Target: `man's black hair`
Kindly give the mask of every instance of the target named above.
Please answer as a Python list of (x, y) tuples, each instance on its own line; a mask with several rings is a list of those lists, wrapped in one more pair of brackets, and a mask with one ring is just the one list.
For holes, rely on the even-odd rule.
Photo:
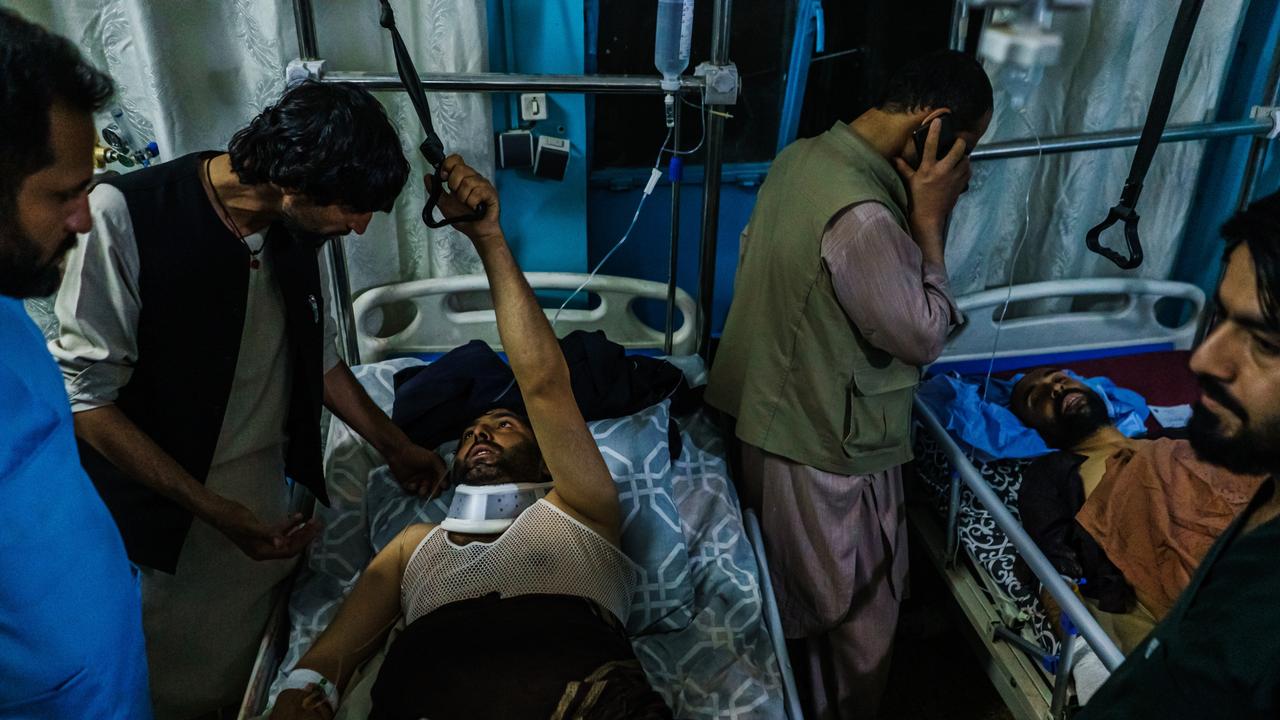
[(318, 205), (340, 205), (357, 212), (389, 211), (408, 177), (409, 168), (396, 133), (380, 103), (368, 92), (354, 85), (306, 81), (288, 90), (276, 104), (267, 108), (231, 138), (228, 150), (232, 169), (245, 184), (273, 183), (284, 189), (299, 193)]
[(113, 84), (109, 77), (89, 64), (70, 41), (20, 17), (13, 11), (0, 9), (0, 205), (11, 207), (20, 186), (25, 178), (51, 164), (54, 158), (50, 140), (50, 111), (55, 102), (85, 114), (100, 110), (113, 93)]
[(1222, 226), (1221, 233), (1226, 241), (1226, 256), (1230, 255), (1242, 243), (1247, 246), (1255, 267), (1257, 291), (1264, 318), (1273, 329), (1280, 331), (1280, 191), (1251, 203), (1246, 210), (1240, 211)]
[(888, 112), (902, 113), (928, 108), (935, 109), (950, 108), (956, 131), (976, 131), (980, 119), (993, 108), (993, 92), (991, 83), (984, 69), (974, 58), (961, 52), (950, 50), (940, 50), (910, 61), (895, 72), (888, 81), (876, 105), (878, 109)]

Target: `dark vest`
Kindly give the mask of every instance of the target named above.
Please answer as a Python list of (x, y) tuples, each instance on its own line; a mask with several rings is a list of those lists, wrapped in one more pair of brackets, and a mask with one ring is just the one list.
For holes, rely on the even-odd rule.
[(843, 311), (820, 249), (829, 221), (846, 206), (865, 201), (879, 202), (906, 230), (909, 198), (902, 180), (888, 161), (841, 122), (826, 133), (794, 142), (774, 159), (750, 217), (747, 245), (735, 278), (735, 287), (748, 289), (734, 294), (705, 395), (708, 404), (736, 418), (736, 435), (743, 441), (775, 455), (831, 473), (849, 475), (880, 472), (912, 460), (910, 425), (912, 400), (921, 371), (871, 344)]
[[(249, 266), (248, 249), (236, 242), (215, 215), (200, 180), (204, 159), (213, 154), (200, 152), (106, 181), (122, 191), (129, 209), (140, 262), (139, 289), (141, 308), (137, 329), (138, 358), (129, 382), (120, 392), (115, 405), (193, 477), (204, 483), (211, 464), (235, 375), (246, 308)], [(293, 378), (287, 425), (286, 474), (328, 505), (321, 462), (322, 347), (324, 314), (315, 238), (296, 237), (279, 225), (269, 230), (265, 249), (282, 289)], [(116, 520), (131, 560), (138, 564), (173, 573), (193, 517), (187, 510), (128, 477), (84, 442), (79, 443), (83, 464)]]

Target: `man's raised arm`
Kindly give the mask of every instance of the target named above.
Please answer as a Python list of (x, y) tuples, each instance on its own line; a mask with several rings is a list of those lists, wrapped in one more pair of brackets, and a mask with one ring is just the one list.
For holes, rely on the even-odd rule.
[(483, 220), (456, 226), (473, 241), (491, 285), (500, 337), (522, 395), (544, 459), (555, 482), (555, 492), (574, 513), (616, 545), (620, 532), (620, 510), (613, 480), (573, 397), (568, 369), (554, 333), (507, 244), (499, 222), (500, 211), (498, 195), (492, 184), (467, 165), (455, 154), (444, 162), (444, 174), (452, 193), (442, 196), (439, 207), (448, 218), (464, 214), (483, 203), (487, 210)]

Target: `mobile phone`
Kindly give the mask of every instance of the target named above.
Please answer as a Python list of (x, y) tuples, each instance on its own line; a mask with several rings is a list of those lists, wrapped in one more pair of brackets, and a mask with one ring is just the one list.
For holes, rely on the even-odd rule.
[[(940, 160), (949, 153), (957, 139), (949, 112), (936, 118), (940, 121), (936, 160)], [(913, 138), (917, 152), (917, 157), (922, 160), (924, 156), (926, 143), (931, 123), (922, 126), (913, 132)]]

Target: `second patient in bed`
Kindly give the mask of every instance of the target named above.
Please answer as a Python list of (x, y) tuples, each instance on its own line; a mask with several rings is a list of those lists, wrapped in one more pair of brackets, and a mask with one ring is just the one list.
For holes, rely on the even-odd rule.
[[(1104, 400), (1084, 383), (1058, 369), (1042, 368), (1028, 373), (1014, 387), (1010, 409), (1058, 452), (1038, 459), (1024, 471), (1018, 506), (1024, 527), (1061, 575), (1077, 583), (1081, 596), (1124, 652), (1131, 650), (1172, 606), (1206, 552), (1253, 496), (1263, 478), (1234, 474), (1199, 459), (1186, 440), (1127, 438), (1111, 423)], [(1041, 596), (1055, 621), (1058, 609), (1046, 592)]]

